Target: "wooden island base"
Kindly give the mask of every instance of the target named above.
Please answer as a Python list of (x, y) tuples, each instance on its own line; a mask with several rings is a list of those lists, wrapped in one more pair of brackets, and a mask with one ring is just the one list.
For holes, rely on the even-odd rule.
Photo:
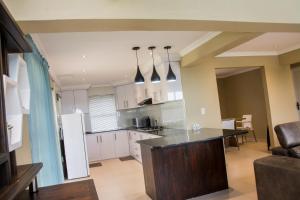
[(222, 138), (218, 138), (211, 140), (180, 144), (163, 147), (157, 147), (141, 143), (140, 141), (142, 156), (146, 192), (153, 200), (181, 200), (207, 194), (226, 189), (228, 189), (228, 185), (225, 161), (225, 158)]

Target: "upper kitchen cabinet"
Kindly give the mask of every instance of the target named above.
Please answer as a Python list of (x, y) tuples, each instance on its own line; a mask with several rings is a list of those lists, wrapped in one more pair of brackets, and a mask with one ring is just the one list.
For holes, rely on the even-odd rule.
[(129, 85), (124, 85), (116, 87), (116, 97), (117, 109), (119, 110), (133, 108), (137, 107), (137, 99), (135, 89), (135, 85), (133, 84), (127, 84)]
[(76, 112), (89, 113), (88, 98), (87, 90), (71, 90), (69, 91), (63, 91), (61, 94), (62, 100), (61, 98), (62, 106), (62, 114), (70, 114)]

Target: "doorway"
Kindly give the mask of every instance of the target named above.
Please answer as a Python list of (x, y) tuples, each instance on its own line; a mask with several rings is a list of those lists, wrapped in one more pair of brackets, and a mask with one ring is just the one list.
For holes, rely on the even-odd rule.
[[(252, 127), (253, 125), (254, 134), (248, 133), (247, 136), (247, 142), (254, 141), (258, 141), (262, 142), (267, 143), (268, 137), (268, 127), (267, 112), (264, 89), (262, 67), (238, 67), (234, 68), (220, 68), (216, 69), (216, 73), (221, 116), (223, 120), (231, 119), (235, 119), (235, 121), (239, 121), (243, 119), (243, 115), (251, 115), (252, 119), (251, 118)], [(236, 123), (235, 126), (243, 126)]]
[(300, 118), (300, 63), (293, 65), (291, 69), (292, 69), (292, 74), (293, 78), (294, 86), (296, 97), (296, 104), (298, 112), (299, 120)]

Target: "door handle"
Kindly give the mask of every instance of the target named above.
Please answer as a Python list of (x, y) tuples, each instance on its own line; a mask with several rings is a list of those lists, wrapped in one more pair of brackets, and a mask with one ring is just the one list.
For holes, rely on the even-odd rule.
[(300, 105), (298, 101), (296, 104), (297, 110), (300, 110)]

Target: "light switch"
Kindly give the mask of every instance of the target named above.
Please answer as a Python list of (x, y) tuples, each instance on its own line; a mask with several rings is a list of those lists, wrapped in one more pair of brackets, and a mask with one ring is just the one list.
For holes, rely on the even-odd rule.
[(205, 108), (201, 108), (201, 115), (205, 115), (206, 113), (206, 109)]

